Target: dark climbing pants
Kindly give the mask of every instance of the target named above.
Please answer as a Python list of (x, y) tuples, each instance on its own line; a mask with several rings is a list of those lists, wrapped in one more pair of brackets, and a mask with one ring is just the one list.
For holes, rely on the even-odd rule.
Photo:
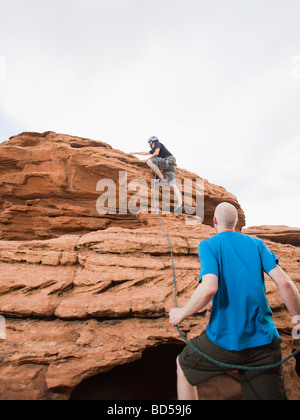
[[(194, 346), (212, 358), (221, 362), (228, 364), (247, 366), (257, 366), (272, 365), (277, 363), (282, 360), (281, 338), (275, 339), (271, 344), (241, 351), (227, 351), (213, 344), (209, 339), (205, 330), (200, 336), (190, 341)], [(282, 373), (282, 367), (273, 369), (253, 371), (243, 370), (239, 371), (244, 398), (246, 400), (287, 400)], [(230, 369), (219, 366), (209, 361), (197, 353), (188, 345), (183, 351), (179, 357), (179, 361), (186, 378), (191, 385), (195, 386), (200, 384), (211, 378), (230, 371)]]

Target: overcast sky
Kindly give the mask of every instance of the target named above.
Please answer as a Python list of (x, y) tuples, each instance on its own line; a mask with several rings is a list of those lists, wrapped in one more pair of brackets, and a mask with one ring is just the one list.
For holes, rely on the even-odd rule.
[(300, 0), (0, 0), (0, 142), (23, 131), (52, 131), (102, 140), (125, 152), (147, 150), (147, 139), (155, 134), (177, 158), (179, 165), (226, 189), (236, 195), (246, 214), (248, 226), (267, 224), (282, 224), (300, 227), (300, 119)]

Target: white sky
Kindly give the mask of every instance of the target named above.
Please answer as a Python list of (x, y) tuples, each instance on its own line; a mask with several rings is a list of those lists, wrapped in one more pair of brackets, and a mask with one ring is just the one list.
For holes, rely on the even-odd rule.
[(300, 125), (299, 120), (300, 98), (300, 0), (25, 0), (0, 0), (0, 142), (22, 131), (53, 131), (105, 141), (126, 152), (147, 150), (147, 139), (155, 134), (177, 158), (179, 165), (226, 189), (236, 195), (246, 214), (247, 225), (280, 224), (300, 227)]

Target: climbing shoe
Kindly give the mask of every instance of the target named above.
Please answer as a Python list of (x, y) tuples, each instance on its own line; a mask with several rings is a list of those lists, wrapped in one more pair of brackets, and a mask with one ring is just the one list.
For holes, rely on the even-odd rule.
[(180, 206), (179, 206), (173, 210), (173, 213), (176, 214), (182, 214), (183, 212), (184, 206), (182, 205)]
[(159, 179), (155, 179), (154, 181), (155, 185), (162, 185), (169, 184), (169, 183), (168, 179), (165, 178), (161, 180)]
[(170, 183), (169, 182), (169, 180), (165, 178), (159, 181), (160, 186), (161, 185)]

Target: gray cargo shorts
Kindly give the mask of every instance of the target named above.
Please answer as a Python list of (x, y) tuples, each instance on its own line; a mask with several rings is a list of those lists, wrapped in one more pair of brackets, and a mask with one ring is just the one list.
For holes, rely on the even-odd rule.
[(170, 156), (167, 158), (162, 158), (158, 157), (154, 159), (153, 158), (153, 163), (161, 170), (164, 172), (164, 175), (167, 180), (171, 183), (175, 183), (175, 178), (177, 170), (177, 164), (176, 159), (174, 156)]

